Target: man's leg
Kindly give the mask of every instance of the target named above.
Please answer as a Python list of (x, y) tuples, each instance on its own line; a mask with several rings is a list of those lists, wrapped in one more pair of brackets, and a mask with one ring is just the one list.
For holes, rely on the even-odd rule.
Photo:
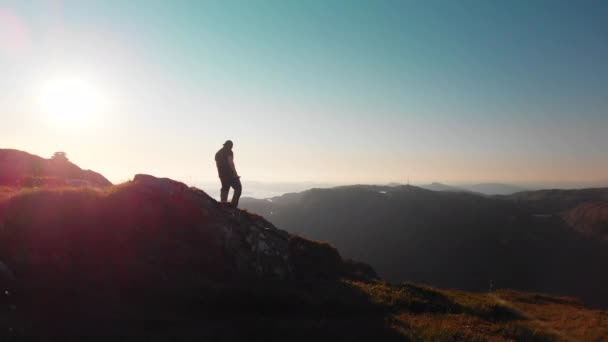
[(234, 191), (232, 199), (231, 204), (234, 208), (238, 207), (238, 205), (242, 190), (242, 186), (239, 178), (238, 177), (233, 180), (232, 185), (232, 189), (233, 187)]
[(226, 203), (227, 201), (230, 187), (230, 183), (226, 178), (222, 177), (220, 177), (221, 183), (222, 184), (221, 191), (220, 195), (221, 203)]

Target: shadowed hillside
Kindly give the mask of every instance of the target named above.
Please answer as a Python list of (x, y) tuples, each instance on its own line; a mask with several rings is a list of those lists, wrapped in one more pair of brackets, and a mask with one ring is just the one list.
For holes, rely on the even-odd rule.
[(567, 190), (546, 190), (518, 193), (504, 198), (515, 202), (532, 214), (539, 216), (548, 216), (561, 217), (566, 224), (574, 230), (591, 238), (607, 241), (608, 237), (608, 189), (604, 188), (589, 188), (591, 189)]
[[(608, 248), (602, 242), (574, 229), (556, 211), (581, 202), (576, 195), (562, 195), (559, 200), (543, 193), (526, 195), (536, 200), (530, 205), (522, 199), (524, 193), (506, 197), (493, 198), (466, 193), (432, 191), (410, 186), (393, 187), (371, 186), (351, 186), (329, 189), (317, 189), (273, 198), (269, 200), (242, 199), (243, 206), (266, 217), (281, 228), (310, 238), (328, 241), (336, 246), (345, 256), (369, 262), (382, 276), (392, 281), (416, 281), (440, 286), (482, 291), (494, 287), (512, 288), (571, 295), (583, 298), (587, 304), (608, 306), (608, 278), (603, 270), (608, 266)], [(592, 198), (599, 199), (602, 191), (588, 190)]]

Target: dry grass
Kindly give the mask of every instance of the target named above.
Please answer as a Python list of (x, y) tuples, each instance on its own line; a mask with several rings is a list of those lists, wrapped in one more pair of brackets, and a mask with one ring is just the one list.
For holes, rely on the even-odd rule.
[(406, 337), (412, 340), (429, 341), (452, 341), (456, 340), (469, 341), (553, 341), (554, 337), (536, 329), (532, 329), (521, 322), (515, 322), (499, 323), (486, 321), (477, 317), (464, 314), (458, 314), (436, 315), (428, 314), (416, 315), (409, 313), (401, 313), (393, 317), (393, 327)]
[(585, 341), (605, 341), (608, 337), (608, 312), (601, 310), (593, 310), (585, 308), (574, 299), (566, 297), (557, 297), (538, 294), (523, 293), (511, 291), (499, 291), (497, 294), (500, 298), (509, 302), (515, 308), (524, 312), (532, 320), (541, 326), (551, 330), (557, 335), (566, 340)]
[(472, 341), (602, 341), (608, 339), (608, 312), (584, 308), (576, 300), (569, 298), (523, 293), (512, 291), (501, 291), (492, 294), (482, 293), (471, 293), (454, 290), (443, 290), (411, 284), (396, 286), (380, 283), (348, 282), (353, 286), (369, 296), (371, 302), (385, 307), (392, 313), (389, 320), (391, 327), (409, 340), (432, 341), (453, 341), (457, 340)]

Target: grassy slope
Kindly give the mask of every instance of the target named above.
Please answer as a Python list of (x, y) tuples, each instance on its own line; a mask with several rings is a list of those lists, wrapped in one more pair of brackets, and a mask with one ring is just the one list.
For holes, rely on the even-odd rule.
[(539, 294), (500, 290), (493, 293), (470, 293), (454, 290), (443, 290), (411, 284), (392, 286), (384, 284), (375, 284), (353, 283), (367, 292), (374, 301), (391, 308), (392, 312), (390, 318), (392, 327), (411, 340), (450, 340), (507, 341), (511, 340), (524, 341), (571, 341), (600, 341), (608, 337), (608, 311), (590, 310), (583, 307), (573, 298), (549, 296)]

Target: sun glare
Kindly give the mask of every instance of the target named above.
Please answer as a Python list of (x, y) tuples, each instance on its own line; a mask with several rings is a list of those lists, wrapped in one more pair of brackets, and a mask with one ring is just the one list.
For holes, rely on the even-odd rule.
[(50, 80), (45, 83), (39, 96), (39, 103), (43, 112), (48, 116), (50, 120), (62, 125), (69, 125), (89, 123), (103, 112), (105, 106), (104, 99), (98, 88), (92, 83), (86, 80), (78, 78), (59, 78)]

